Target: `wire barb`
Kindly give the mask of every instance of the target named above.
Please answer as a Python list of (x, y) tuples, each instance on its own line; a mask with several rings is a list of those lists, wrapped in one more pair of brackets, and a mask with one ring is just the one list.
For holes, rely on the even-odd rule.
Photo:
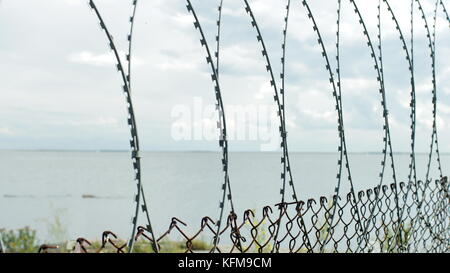
[(93, 0), (89, 0), (89, 5), (94, 12), (98, 19), (101, 27), (107, 37), (111, 49), (114, 53), (117, 64), (116, 66), (122, 78), (123, 84), (123, 90), (127, 101), (128, 119), (128, 123), (131, 135), (130, 145), (132, 152), (132, 162), (136, 182), (137, 180), (137, 192), (135, 200), (136, 203), (134, 216), (132, 220), (132, 230), (129, 243), (129, 251), (132, 252), (134, 241), (134, 235), (137, 225), (141, 198), (144, 202), (143, 210), (146, 216), (149, 227), (152, 227), (145, 199), (144, 190), (141, 181), (141, 172), (139, 139), (138, 136), (137, 127), (131, 95), (131, 46), (134, 21), (137, 5), (137, 0), (132, 0), (133, 10), (133, 15), (131, 21), (131, 28), (130, 33), (128, 36), (129, 40), (128, 65), (128, 77), (123, 68), (122, 62), (112, 36), (109, 31), (96, 5)]
[[(211, 76), (214, 86), (217, 110), (219, 115), (219, 122), (218, 122), (220, 133), (219, 145), (222, 149), (222, 161), (224, 176), (224, 182), (222, 185), (222, 198), (219, 204), (220, 213), (218, 221), (216, 222), (217, 230), (214, 242), (214, 246), (218, 245), (220, 238), (220, 232), (224, 211), (226, 199), (227, 198), (230, 204), (231, 208), (230, 214), (234, 214), (234, 203), (233, 205), (231, 186), (228, 171), (228, 148), (227, 129), (224, 106), (220, 86), (218, 73), (218, 69), (212, 61), (212, 56), (204, 33), (199, 20), (190, 0), (186, 0), (187, 4), (186, 9), (194, 16), (194, 27), (199, 31), (201, 38), (201, 45), (205, 48), (207, 56), (207, 62), (210, 66), (212, 72)], [(219, 64), (219, 43), (220, 37), (218, 34), (217, 43), (217, 56), (216, 63)], [(221, 18), (222, 1), (219, 10), (220, 16)], [(220, 29), (220, 19), (217, 27)], [(221, 33), (219, 29), (217, 33)]]

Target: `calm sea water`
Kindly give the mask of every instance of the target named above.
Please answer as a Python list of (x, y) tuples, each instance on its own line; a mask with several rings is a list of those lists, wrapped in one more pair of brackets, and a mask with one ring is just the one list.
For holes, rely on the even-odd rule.
[[(103, 230), (112, 230), (124, 239), (130, 234), (134, 192), (136, 188), (132, 175), (130, 156), (128, 152), (59, 152), (23, 151), (0, 151), (0, 228), (14, 229), (28, 226), (37, 230), (39, 238), (44, 241), (54, 239), (55, 227), (59, 227), (58, 236), (68, 239), (75, 239), (81, 236), (93, 239), (99, 238)], [(207, 215), (217, 219), (222, 176), (220, 162), (220, 154), (211, 152), (143, 152), (143, 182), (155, 230), (160, 232), (168, 227), (173, 216), (180, 218), (193, 227), (198, 227), (202, 217)], [(259, 209), (264, 206), (276, 204), (280, 197), (281, 175), (280, 155), (276, 153), (230, 153), (230, 177), (232, 185), (233, 197), (238, 212), (248, 209)], [(337, 154), (292, 153), (291, 160), (297, 194), (303, 199), (330, 196), (336, 184)], [(381, 159), (381, 154), (350, 154), (352, 173), (356, 189), (361, 190), (377, 185)], [(409, 156), (405, 154), (395, 154), (395, 160), (397, 175), (402, 181), (406, 180), (408, 173)], [(417, 157), (418, 176), (423, 179), (428, 155), (420, 153)], [(450, 155), (442, 155), (442, 166), (449, 166)], [(348, 182), (343, 180), (343, 193), (348, 189)], [(391, 173), (387, 171), (387, 178), (391, 177)], [(392, 179), (387, 179), (385, 183), (391, 183)], [(437, 177), (435, 170), (432, 177)]]

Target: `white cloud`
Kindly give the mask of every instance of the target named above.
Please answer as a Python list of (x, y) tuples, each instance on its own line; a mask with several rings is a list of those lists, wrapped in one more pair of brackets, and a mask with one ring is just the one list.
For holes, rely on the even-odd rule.
[(180, 27), (186, 28), (189, 27), (193, 27), (193, 17), (189, 14), (178, 13), (176, 14), (170, 18), (174, 23)]
[(368, 93), (366, 92), (376, 92), (379, 88), (378, 82), (374, 79), (360, 78), (342, 77), (341, 80), (343, 88), (345, 87), (344, 91), (345, 93), (349, 93), (352, 95), (363, 95)]
[(100, 116), (102, 117), (98, 117), (91, 120), (74, 121), (70, 122), (72, 125), (79, 126), (116, 126), (118, 125), (118, 121), (116, 118), (112, 117), (104, 117)]
[[(87, 51), (83, 51), (69, 54), (68, 61), (75, 63), (84, 64), (92, 66), (111, 66), (116, 65), (117, 62), (113, 52), (103, 53), (95, 53), (85, 50)], [(139, 57), (133, 56), (132, 57), (133, 66), (138, 66), (144, 63)], [(123, 50), (118, 52), (119, 56), (121, 59), (123, 66), (125, 63), (127, 53)]]
[(336, 117), (334, 112), (330, 111), (321, 111), (310, 109), (304, 109), (306, 110), (301, 110), (302, 113), (309, 117), (314, 121), (330, 123), (331, 124), (336, 122)]
[(69, 55), (68, 59), (70, 62), (84, 64), (96, 66), (108, 66), (113, 65), (116, 63), (116, 59), (112, 53), (96, 54), (93, 53), (88, 51), (81, 51), (83, 52), (73, 53)]
[(164, 71), (178, 70), (179, 71), (192, 70), (197, 69), (197, 63), (187, 61), (179, 59), (171, 58), (155, 65), (160, 69)]
[(70, 6), (78, 6), (82, 5), (84, 1), (78, 0), (64, 0), (65, 3)]
[[(15, 128), (1, 127), (0, 134), (5, 135), (38, 125), (45, 131), (51, 132), (62, 125), (72, 126), (77, 130), (92, 129), (93, 125), (116, 127), (126, 134), (126, 111), (121, 93), (121, 78), (113, 70), (116, 61), (113, 54), (107, 50), (104, 33), (100, 32), (96, 18), (82, 0), (53, 0), (31, 1), (20, 0), (2, 2), (0, 31), (2, 35), (0, 72), (4, 79), (0, 96), (0, 116)], [(133, 61), (133, 97), (144, 148), (159, 146), (170, 149), (170, 110), (174, 103), (184, 103), (197, 95), (213, 100), (209, 68), (205, 63), (205, 48), (200, 46), (198, 32), (194, 29), (192, 15), (187, 12), (184, 1), (174, 0), (141, 1), (136, 21)], [(292, 136), (312, 129), (336, 131), (336, 113), (332, 92), (316, 35), (300, 1), (293, 1), (288, 35), (287, 86), (287, 122)], [(273, 92), (259, 45), (242, 1), (226, 1), (223, 13), (221, 60), (221, 87), (225, 105), (262, 104), (274, 106)], [(342, 39), (343, 102), (347, 129), (363, 128), (362, 123), (381, 123), (380, 109), (378, 87), (364, 36), (350, 2), (343, 2)], [(387, 11), (383, 5), (383, 42), (385, 50), (385, 67), (391, 76), (387, 85), (387, 97), (392, 127), (402, 127), (402, 137), (408, 138), (410, 90), (404, 56), (398, 34)], [(276, 1), (252, 0), (251, 4), (265, 40), (276, 79), (279, 83), (282, 32), (285, 3)], [(437, 78), (439, 103), (438, 110), (438, 124), (441, 140), (450, 137), (450, 127), (443, 122), (450, 119), (448, 107), (450, 70), (446, 61), (450, 52), (449, 44), (448, 23), (440, 12), (437, 27), (437, 49), (438, 53)], [(415, 48), (418, 112), (418, 122), (422, 127), (430, 125), (431, 107), (431, 88), (429, 52), (424, 52), (426, 39), (422, 19), (416, 10), (416, 39), (423, 45)], [(97, 2), (120, 51), (120, 56), (124, 61), (127, 48), (128, 19), (131, 11), (130, 1), (105, 0)], [(327, 49), (331, 65), (335, 67), (336, 12), (337, 2), (321, 1), (309, 1)], [(193, 0), (210, 47), (214, 51), (216, 4), (209, 1)], [(372, 40), (376, 41), (376, 2), (358, 0), (357, 2), (366, 21)], [(402, 1), (390, 1), (405, 36), (409, 40), (409, 4)], [(428, 23), (432, 24), (433, 3), (424, 3)], [(289, 143), (295, 147), (302, 147), (301, 139), (292, 139)], [(73, 132), (61, 132), (69, 137)], [(67, 26), (67, 31), (62, 31), (62, 26)]]
[(10, 128), (6, 127), (0, 127), (0, 135), (13, 136), (15, 135), (15, 131), (14, 133)]
[(274, 90), (270, 83), (263, 83), (260, 87), (258, 91), (254, 94), (254, 98), (258, 100), (262, 100), (267, 98), (269, 97), (273, 97), (274, 91)]

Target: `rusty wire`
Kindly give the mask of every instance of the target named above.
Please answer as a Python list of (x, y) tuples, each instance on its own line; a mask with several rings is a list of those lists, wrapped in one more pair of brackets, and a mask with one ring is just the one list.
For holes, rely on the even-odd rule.
[[(177, 242), (184, 246), (183, 252), (188, 253), (208, 252), (233, 253), (264, 253), (273, 251), (282, 253), (341, 252), (345, 253), (364, 252), (397, 253), (402, 252), (448, 252), (450, 248), (450, 212), (449, 183), (446, 176), (440, 180), (424, 182), (417, 181), (421, 188), (426, 194), (423, 207), (417, 209), (415, 201), (408, 194), (409, 188), (414, 187), (414, 182), (385, 185), (358, 192), (355, 204), (350, 191), (343, 199), (333, 195), (334, 202), (324, 197), (289, 203), (282, 203), (264, 207), (257, 213), (253, 210), (246, 210), (239, 219), (235, 213), (229, 213), (226, 225), (217, 234), (215, 222), (209, 217), (202, 218), (199, 229), (189, 228), (186, 223), (175, 217), (171, 220), (168, 229), (154, 241), (146, 228), (141, 226), (136, 229), (136, 241), (150, 246), (149, 249), (155, 249), (157, 244), (161, 252), (165, 252), (164, 241), (179, 238)], [(92, 243), (83, 238), (77, 239), (78, 250), (73, 252), (88, 253), (102, 253), (108, 245), (115, 253), (124, 253), (126, 246), (112, 231), (105, 231), (102, 235), (102, 244), (98, 249), (92, 248)], [(359, 218), (355, 215), (358, 207), (362, 223), (372, 222), (366, 234), (370, 243), (361, 245), (359, 238)], [(405, 205), (406, 211), (401, 222), (402, 238), (395, 235), (395, 229), (399, 223), (397, 217), (396, 197)], [(220, 236), (228, 239), (221, 241), (216, 245), (212, 242), (202, 249), (195, 248), (195, 242), (202, 238), (214, 238)], [(420, 215), (426, 215), (431, 228), (415, 225), (416, 221), (420, 221)], [(328, 219), (334, 203), (338, 217), (331, 227)], [(58, 246), (44, 246), (39, 251), (45, 252)], [(277, 227), (281, 221), (285, 224), (276, 234)], [(271, 244), (276, 236), (275, 247)], [(412, 236), (418, 232), (421, 236)], [(398, 197), (396, 189), (398, 185)]]

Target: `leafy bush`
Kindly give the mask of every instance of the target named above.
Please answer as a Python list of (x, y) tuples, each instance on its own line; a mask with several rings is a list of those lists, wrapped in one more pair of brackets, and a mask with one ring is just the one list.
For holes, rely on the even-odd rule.
[(30, 227), (27, 227), (16, 230), (17, 231), (1, 229), (0, 231), (4, 246), (6, 252), (15, 253), (34, 253), (38, 251), (39, 245), (36, 235), (36, 231), (29, 228)]

